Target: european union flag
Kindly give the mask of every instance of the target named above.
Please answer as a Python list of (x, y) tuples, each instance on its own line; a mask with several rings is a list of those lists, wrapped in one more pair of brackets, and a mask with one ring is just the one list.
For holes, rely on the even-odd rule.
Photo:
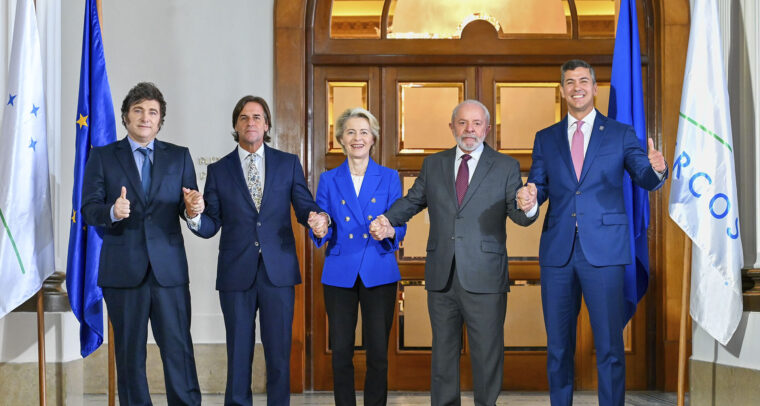
[(86, 162), (91, 148), (108, 144), (116, 141), (116, 132), (113, 105), (107, 75), (96, 0), (86, 0), (77, 115), (76, 120), (77, 133), (74, 172), (74, 183), (72, 195), (72, 211), (67, 266), (67, 287), (69, 299), (73, 312), (80, 322), (80, 335), (81, 353), (84, 358), (97, 349), (103, 343), (103, 322), (102, 291), (97, 285), (100, 250), (102, 245), (102, 230), (96, 227), (89, 228), (84, 223), (80, 212), (82, 196), (82, 185)]
[[(621, 0), (612, 65), (611, 88), (608, 113), (610, 117), (620, 122), (633, 126), (640, 144), (645, 151), (648, 145), (645, 119), (637, 12), (635, 0)], [(649, 273), (648, 245), (647, 230), (649, 222), (649, 199), (648, 192), (632, 183), (629, 175), (625, 172), (623, 189), (629, 223), (629, 228), (632, 256), (635, 260), (625, 268), (624, 292), (626, 321), (630, 319), (635, 312), (638, 303), (645, 293), (648, 285)]]

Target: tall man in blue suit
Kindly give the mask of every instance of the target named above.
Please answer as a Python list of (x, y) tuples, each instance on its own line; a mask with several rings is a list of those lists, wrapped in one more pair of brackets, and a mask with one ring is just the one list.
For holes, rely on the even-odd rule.
[(92, 149), (86, 165), (83, 185), (82, 214), (87, 225), (102, 227), (104, 231), (98, 278), (114, 330), (119, 399), (121, 405), (151, 405), (145, 370), (147, 327), (149, 319), (163, 362), (168, 404), (173, 405), (199, 405), (201, 401), (190, 332), (190, 301), (188, 267), (179, 220), (185, 209), (182, 188), (197, 189), (194, 167), (188, 149), (154, 139), (164, 123), (166, 104), (160, 90), (150, 83), (139, 83), (129, 91), (122, 104), (122, 122), (129, 133), (124, 139), (102, 147)]
[(623, 342), (624, 316), (623, 288), (624, 266), (631, 262), (628, 227), (623, 194), (623, 175), (626, 170), (636, 184), (648, 190), (654, 190), (661, 187), (667, 174), (666, 164), (661, 153), (655, 150), (650, 138), (648, 155), (639, 144), (633, 128), (609, 119), (594, 109), (594, 97), (597, 92), (594, 70), (587, 62), (573, 59), (562, 66), (560, 92), (567, 105), (568, 117), (536, 134), (528, 185), (518, 192), (518, 205), (529, 213), (535, 205), (550, 200), (540, 242), (539, 261), (541, 268), (542, 301), (548, 344), (547, 368), (552, 405), (572, 405), (576, 325), (582, 295), (589, 311), (597, 357), (599, 405), (624, 405), (625, 379), (625, 358)]
[(274, 149), (264, 143), (270, 141), (271, 115), (266, 101), (261, 97), (245, 96), (239, 100), (232, 112), (233, 136), (238, 145), (232, 152), (208, 167), (204, 193), (202, 197), (195, 191), (185, 191), (195, 207), (202, 207), (201, 199), (205, 199), (205, 211), (199, 215), (193, 210), (188, 212), (188, 225), (199, 237), (210, 238), (221, 229), (216, 286), (225, 322), (228, 365), (225, 405), (252, 405), (251, 377), (255, 335), (255, 318), (258, 310), (266, 364), (268, 405), (288, 405), (290, 397), (289, 367), (295, 292), (294, 285), (302, 283), (291, 222), (291, 203), (299, 223), (310, 226), (318, 237), (324, 236), (329, 219), (317, 206), (306, 184), (302, 167), (297, 156)]

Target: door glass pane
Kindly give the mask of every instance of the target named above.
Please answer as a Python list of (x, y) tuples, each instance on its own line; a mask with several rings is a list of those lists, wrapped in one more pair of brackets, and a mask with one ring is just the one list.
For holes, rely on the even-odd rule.
[(602, 114), (606, 116), (608, 115), (609, 101), (610, 91), (611, 87), (609, 83), (605, 83), (597, 82), (597, 94), (594, 101), (595, 106)]
[(334, 0), (332, 4), (331, 15), (330, 38), (342, 39), (380, 38), (380, 27), (384, 0)]
[[(419, 260), (426, 258), (426, 251), (430, 222), (427, 208), (426, 208), (407, 222), (407, 230), (404, 239), (400, 244), (399, 257), (399, 262)], [(402, 174), (403, 184), (402, 184), (404, 196), (413, 185), (418, 173), (411, 174)]]
[(496, 83), (496, 133), (499, 144), (499, 150), (507, 152), (511, 150), (530, 151), (533, 147), (534, 138), (536, 132), (557, 122), (560, 118), (560, 102), (559, 85), (555, 83)]
[(506, 320), (504, 326), (504, 345), (506, 351), (538, 351), (546, 349), (547, 341), (542, 309), (540, 281), (513, 281), (507, 296), (507, 307)]
[(347, 109), (358, 107), (368, 109), (367, 98), (368, 82), (327, 82), (328, 89), (327, 94), (327, 103), (328, 109), (326, 143), (328, 153), (341, 153), (342, 149), (335, 137), (334, 130), (335, 120)]
[(459, 1), (427, 0), (393, 0), (389, 9), (388, 38), (460, 38), (462, 31), (466, 25), (475, 20), (485, 20), (491, 24), (500, 37), (517, 34), (533, 34), (570, 35), (569, 10), (566, 0), (481, 0)]
[(399, 350), (430, 350), (432, 347), (432, 333), (427, 305), (427, 293), (425, 290), (424, 281), (405, 280), (400, 282), (399, 289), (401, 293), (401, 300), (398, 315), (399, 313), (398, 327), (399, 325)]
[(464, 83), (398, 83), (398, 99), (399, 153), (420, 153), (433, 152), (450, 148), (455, 145), (455, 140), (448, 125), (450, 123), (452, 110), (463, 100), (464, 88)]

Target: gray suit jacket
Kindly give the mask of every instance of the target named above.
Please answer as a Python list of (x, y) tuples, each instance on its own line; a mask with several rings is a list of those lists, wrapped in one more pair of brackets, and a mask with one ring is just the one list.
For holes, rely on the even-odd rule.
[(473, 293), (499, 293), (509, 291), (508, 264), (506, 245), (506, 216), (510, 217), (515, 223), (525, 226), (530, 225), (539, 215), (529, 218), (516, 205), (515, 196), (522, 183), (518, 160), (499, 153), (486, 144), (460, 208), (457, 203), (455, 188), (454, 166), (456, 147), (430, 156), (424, 159), (420, 174), (406, 196), (396, 201), (385, 215), (394, 226), (404, 223), (423, 209), (428, 208), (430, 225), (425, 272), (426, 290), (437, 291), (445, 289), (452, 267), (452, 260), (456, 261), (456, 272), (462, 287)]

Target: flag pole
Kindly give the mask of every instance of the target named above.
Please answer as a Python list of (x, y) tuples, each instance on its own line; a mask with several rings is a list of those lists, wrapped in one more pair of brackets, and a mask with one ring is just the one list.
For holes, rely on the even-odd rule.
[(678, 371), (677, 406), (685, 406), (685, 398), (686, 372), (687, 368), (686, 361), (686, 340), (687, 320), (689, 312), (690, 282), (691, 266), (691, 250), (692, 240), (685, 236), (684, 242), (682, 290), (681, 295), (681, 309), (679, 333)]
[[(115, 406), (115, 356), (114, 337), (113, 328), (109, 315), (108, 318), (108, 362), (108, 406)], [(102, 4), (102, 0), (96, 0), (96, 6), (101, 34), (101, 36), (103, 31)]]
[(46, 369), (45, 346), (45, 334), (44, 311), (44, 296), (41, 288), (37, 294), (37, 317), (38, 339), (38, 363), (39, 385), (39, 396), (40, 406), (46, 406)]

